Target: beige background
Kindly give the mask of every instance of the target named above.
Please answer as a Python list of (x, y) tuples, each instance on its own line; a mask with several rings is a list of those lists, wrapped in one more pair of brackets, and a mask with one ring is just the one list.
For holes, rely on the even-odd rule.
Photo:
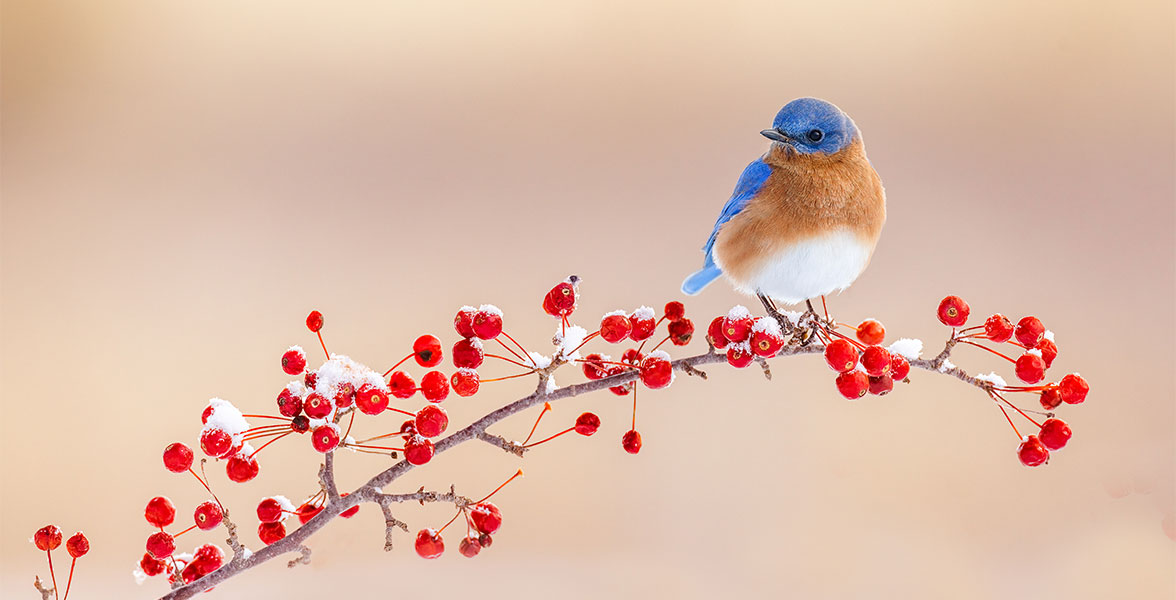
[[(715, 367), (710, 381), (681, 380), (666, 392), (647, 394), (638, 420), (647, 445), (637, 459), (620, 451), (626, 402), (607, 394), (561, 403), (546, 427), (553, 431), (590, 406), (606, 420), (599, 436), (564, 440), (526, 458), (527, 477), (500, 494), (507, 522), (493, 549), (472, 562), (453, 553), (428, 564), (413, 555), (407, 535), (393, 554), (383, 554), (381, 520), (371, 506), (313, 538), (314, 563), (291, 572), (275, 563), (221, 587), (222, 597), (307, 597), (375, 591), (515, 598), (680, 596), (1046, 598), (1170, 598), (1174, 593), (1174, 545), (1159, 524), (1170, 503), (1159, 492), (1112, 500), (1103, 487), (1171, 489), (1175, 415), (1172, 386), (1174, 264), (1173, 9), (1169, 2), (995, 2), (726, 3), (722, 9), (632, 2), (49, 2), (3, 3), (2, 416), (0, 420), (0, 596), (29, 599), (31, 577), (48, 572), (28, 536), (47, 521), (90, 534), (95, 551), (80, 564), (76, 598), (150, 597), (166, 590), (158, 579), (136, 589), (129, 576), (149, 529), (139, 516), (147, 497), (167, 493), (186, 515), (201, 497), (195, 482), (163, 471), (158, 452), (170, 440), (194, 441), (204, 401), (217, 394), (253, 410), (267, 410), (284, 381), (277, 355), (292, 342), (314, 348), (301, 320), (311, 308), (325, 311), (330, 348), (378, 367), (390, 364), (424, 330), (455, 340), (448, 322), (460, 304), (494, 302), (506, 310), (508, 329), (539, 348), (551, 331), (537, 304), (550, 285), (571, 272), (585, 277), (581, 313), (589, 325), (604, 311), (679, 298), (678, 284), (702, 259), (697, 250), (743, 166), (766, 147), (758, 132), (789, 99), (809, 94), (833, 100), (855, 117), (888, 190), (890, 220), (868, 273), (831, 304), (843, 321), (878, 316), (895, 335), (942, 340), (933, 307), (946, 292), (967, 297), (976, 313), (1038, 314), (1062, 348), (1054, 372), (1081, 371), (1095, 387), (1087, 405), (1064, 408), (1076, 437), (1046, 468), (1026, 469), (1014, 458), (1015, 439), (991, 404), (975, 390), (923, 373), (891, 396), (845, 403), (815, 356), (778, 362), (773, 380)], [(238, 487), (213, 468), (213, 483), (248, 531), (257, 498), (278, 492), (295, 498), (313, 492), (316, 456), (304, 440), (286, 440), (264, 452), (258, 480)], [(520, 461), (479, 445), (454, 451), (395, 488), (456, 485), (471, 496), (488, 491)], [(457, 425), (522, 394), (528, 384), (512, 382), (445, 404)], [(700, 323), (742, 299), (721, 283), (687, 304)], [(380, 467), (379, 457), (343, 459), (341, 481), (352, 486)], [(450, 516), (443, 507), (408, 507), (399, 514), (415, 527), (440, 524)], [(983, 372), (1000, 365), (965, 348), (954, 362)], [(530, 415), (499, 425), (504, 436), (525, 436)]]

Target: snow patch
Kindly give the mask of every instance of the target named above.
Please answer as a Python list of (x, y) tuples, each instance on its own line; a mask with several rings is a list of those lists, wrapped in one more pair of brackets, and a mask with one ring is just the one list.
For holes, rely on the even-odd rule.
[(1007, 387), (1007, 383), (1005, 379), (994, 372), (984, 375), (975, 375), (976, 380), (990, 383), (997, 387)]
[(889, 351), (904, 357), (909, 361), (918, 359), (923, 349), (923, 343), (920, 339), (902, 338), (892, 343), (888, 348)]

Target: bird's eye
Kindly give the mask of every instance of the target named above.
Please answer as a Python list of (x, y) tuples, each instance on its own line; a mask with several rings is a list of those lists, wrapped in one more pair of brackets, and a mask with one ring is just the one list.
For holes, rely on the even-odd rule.
[(818, 129), (814, 129), (809, 131), (806, 135), (808, 140), (814, 143), (819, 143), (824, 137), (824, 133)]

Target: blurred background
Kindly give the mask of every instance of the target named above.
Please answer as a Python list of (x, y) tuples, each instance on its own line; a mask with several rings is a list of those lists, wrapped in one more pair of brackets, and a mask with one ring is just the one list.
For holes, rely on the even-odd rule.
[[(267, 413), (286, 378), (277, 361), (287, 345), (317, 346), (302, 321), (312, 308), (324, 311), (328, 346), (376, 368), (391, 366), (424, 331), (453, 344), (452, 315), (460, 305), (493, 302), (505, 310), (507, 330), (534, 349), (545, 350), (554, 325), (538, 308), (543, 293), (571, 272), (584, 278), (578, 320), (591, 329), (603, 312), (673, 301), (742, 168), (767, 148), (759, 133), (784, 103), (800, 95), (831, 99), (855, 118), (888, 191), (889, 220), (869, 271), (829, 305), (839, 320), (881, 319), (892, 339), (915, 336), (938, 348), (948, 332), (933, 316), (940, 297), (958, 293), (975, 315), (1039, 316), (1062, 349), (1050, 376), (1079, 370), (1093, 385), (1088, 402), (1060, 410), (1076, 434), (1048, 466), (1029, 470), (1015, 459), (1017, 440), (983, 393), (922, 371), (889, 396), (844, 402), (818, 356), (776, 361), (772, 382), (757, 373), (713, 366), (709, 382), (683, 377), (669, 390), (645, 394), (637, 421), (646, 445), (636, 458), (621, 451), (628, 400), (600, 394), (560, 402), (539, 431), (556, 431), (590, 408), (605, 420), (599, 435), (563, 439), (521, 460), (480, 444), (458, 448), (404, 478), (392, 491), (448, 487), (479, 497), (524, 465), (528, 474), (495, 497), (506, 518), (493, 548), (469, 561), (455, 551), (428, 563), (415, 556), (408, 533), (386, 554), (380, 512), (370, 505), (312, 538), (313, 564), (288, 571), (278, 560), (219, 587), (223, 597), (419, 594), (522, 598), (672, 597), (1171, 598), (1176, 592), (1171, 496), (1176, 420), (1173, 373), (1175, 265), (1173, 4), (1169, 2), (887, 2), (814, 3), (454, 2), (106, 2), (6, 0), (3, 5), (0, 519), (0, 597), (32, 598), (32, 576), (49, 572), (28, 538), (46, 522), (88, 533), (94, 551), (79, 562), (73, 593), (78, 599), (152, 597), (167, 591), (159, 578), (136, 587), (131, 575), (149, 531), (141, 510), (151, 495), (169, 495), (184, 522), (203, 495), (194, 480), (165, 472), (159, 454), (169, 441), (197, 442), (200, 410), (213, 395)], [(261, 475), (247, 485), (230, 484), (215, 463), (209, 476), (254, 548), (256, 500), (277, 493), (299, 500), (315, 492), (319, 457), (304, 439), (286, 439), (261, 454)], [(445, 403), (455, 427), (528, 392), (532, 383), (511, 380)], [(698, 325), (745, 299), (720, 282), (686, 304)], [(340, 485), (353, 488), (386, 463), (381, 457), (348, 455), (341, 458)], [(440, 526), (452, 515), (444, 506), (406, 506), (397, 514), (415, 529)], [(973, 373), (1010, 368), (964, 347), (952, 359)], [(525, 438), (534, 411), (493, 428), (506, 437)], [(183, 549), (224, 537), (199, 531), (179, 538)]]

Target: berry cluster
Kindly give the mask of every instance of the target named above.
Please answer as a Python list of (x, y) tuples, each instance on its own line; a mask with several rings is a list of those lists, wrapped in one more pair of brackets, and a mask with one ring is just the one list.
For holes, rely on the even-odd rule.
[[(166, 574), (172, 584), (189, 583), (214, 571), (224, 565), (225, 553), (215, 544), (202, 544), (191, 554), (176, 554), (176, 539), (193, 529), (210, 530), (219, 526), (224, 518), (224, 508), (217, 500), (201, 502), (194, 510), (192, 525), (175, 534), (168, 533), (165, 528), (175, 523), (176, 509), (170, 498), (158, 496), (149, 500), (144, 511), (145, 520), (157, 531), (149, 535), (146, 541), (146, 553), (142, 556), (137, 573), (144, 577)], [(177, 452), (175, 443), (167, 448), (172, 451), (172, 458)], [(170, 455), (165, 450), (165, 465)], [(181, 472), (190, 468), (191, 458), (187, 467), (178, 471)], [(177, 470), (170, 466), (168, 470)], [(192, 451), (188, 450), (189, 458)]]
[(466, 532), (459, 545), (459, 552), (468, 559), (478, 555), (482, 549), (490, 547), (493, 541), (491, 536), (497, 532), (503, 523), (500, 508), (487, 500), (516, 478), (523, 476), (521, 469), (488, 495), (475, 502), (457, 502), (457, 512), (453, 518), (439, 529), (425, 528), (420, 530), (415, 538), (414, 547), (419, 556), (426, 559), (434, 559), (441, 556), (445, 549), (442, 532), (460, 517), (464, 517), (466, 525)]
[[(1067, 374), (1055, 383), (1041, 383), (1060, 352), (1053, 333), (1045, 328), (1041, 320), (1034, 316), (1025, 316), (1015, 324), (999, 312), (987, 317), (982, 325), (965, 327), (971, 312), (969, 305), (959, 296), (947, 296), (938, 304), (937, 315), (940, 322), (952, 328), (949, 347), (959, 343), (982, 349), (1012, 363), (1015, 376), (1026, 385), (1010, 385), (996, 373), (976, 377), (1000, 409), (1020, 441), (1017, 452), (1020, 461), (1027, 466), (1037, 466), (1047, 463), (1051, 452), (1064, 448), (1073, 434), (1068, 424), (1054, 416), (1053, 411), (1063, 404), (1079, 404), (1085, 401), (1090, 386), (1078, 373)], [(1045, 412), (1020, 408), (1006, 398), (1009, 393), (1035, 394)], [(1022, 436), (1007, 409), (1011, 409), (1034, 425), (1038, 433)], [(998, 345), (1003, 344), (1017, 349), (1020, 354), (1014, 358), (982, 342)], [(1030, 413), (1044, 416), (1044, 420), (1035, 419)], [(950, 362), (945, 360), (943, 365), (950, 367)]]
[[(37, 549), (46, 552), (53, 588), (54, 596), (66, 600), (69, 594), (77, 559), (89, 552), (90, 546), (88, 538), (81, 532), (77, 532), (65, 541), (66, 549), (71, 558), (71, 564), (66, 589), (64, 595), (58, 595), (52, 556), (52, 551), (61, 546), (63, 537), (61, 529), (54, 525), (48, 525), (37, 530), (34, 534), (32, 540)], [(41, 588), (38, 580), (37, 586), (44, 594), (45, 590)]]

